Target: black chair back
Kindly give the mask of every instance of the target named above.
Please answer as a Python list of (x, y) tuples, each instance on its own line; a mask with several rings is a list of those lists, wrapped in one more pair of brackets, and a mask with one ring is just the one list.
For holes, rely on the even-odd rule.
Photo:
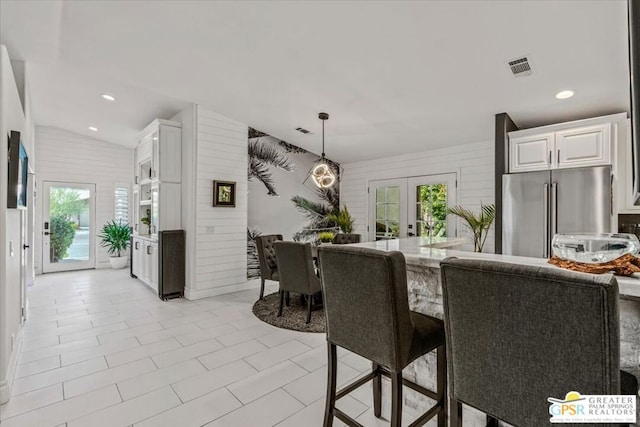
[(360, 243), (362, 237), (358, 234), (343, 233), (339, 233), (337, 234), (336, 234), (333, 240), (334, 245), (335, 244), (349, 244)]
[(274, 248), (278, 264), (280, 291), (284, 291), (300, 293), (310, 295), (320, 291), (321, 289), (320, 281), (315, 272), (311, 248), (311, 244), (307, 243), (291, 242), (286, 242), (274, 242)]
[(279, 235), (265, 235), (256, 237), (256, 246), (258, 253), (258, 257), (260, 265), (261, 277), (264, 279), (274, 280), (274, 274), (279, 270), (273, 245), (274, 242), (283, 240), (283, 236), (278, 234)]
[(620, 350), (617, 281), (612, 275), (590, 275), (549, 268), (510, 264), (500, 262), (447, 258), (441, 262), (448, 361), (452, 398), (472, 406), (507, 423), (523, 427), (549, 425), (549, 397), (564, 399), (566, 393), (575, 390), (583, 394), (620, 394)]
[(328, 341), (341, 347), (345, 348), (396, 372), (401, 370), (409, 356), (413, 327), (409, 312), (406, 269), (404, 256), (399, 252), (383, 252), (366, 248), (332, 245), (319, 247), (319, 259), (322, 281)]

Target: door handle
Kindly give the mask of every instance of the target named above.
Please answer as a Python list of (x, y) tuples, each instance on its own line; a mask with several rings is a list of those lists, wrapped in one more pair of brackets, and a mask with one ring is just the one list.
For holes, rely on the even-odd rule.
[(408, 237), (412, 237), (416, 235), (415, 234), (411, 232), (408, 232), (407, 235)]
[(557, 199), (558, 191), (556, 182), (553, 182), (551, 186), (551, 214), (550, 218), (551, 224), (551, 233), (554, 237), (557, 232)]
[(146, 254), (147, 253), (149, 255), (151, 255), (151, 251), (152, 247), (151, 246), (147, 246)]
[(543, 249), (543, 258), (548, 258), (549, 254), (549, 228), (548, 224), (549, 214), (549, 184), (545, 183), (543, 187)]
[(50, 235), (51, 233), (47, 231), (46, 232), (45, 230), (44, 235)]
[(23, 250), (25, 250), (29, 248), (30, 248), (30, 246), (25, 244), (23, 244)]

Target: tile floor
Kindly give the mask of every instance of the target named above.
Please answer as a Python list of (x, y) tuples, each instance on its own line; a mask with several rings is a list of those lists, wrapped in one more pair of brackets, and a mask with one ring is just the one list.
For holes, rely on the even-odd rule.
[[(283, 427), (320, 426), (322, 422), (326, 381), (326, 351), (324, 334), (308, 334), (279, 329), (263, 323), (253, 316), (251, 308), (258, 294), (257, 289), (195, 301), (180, 299), (163, 302), (145, 285), (129, 276), (126, 270), (92, 270), (79, 272), (50, 274), (38, 277), (35, 285), (29, 288), (29, 318), (23, 330), (23, 341), (10, 402), (0, 407), (2, 427), (163, 426), (276, 426)], [(339, 401), (339, 407), (368, 427), (388, 424), (373, 417), (370, 387), (364, 387)], [(341, 384), (354, 379), (370, 368), (369, 362), (349, 352), (341, 351), (338, 371)], [(414, 418), (407, 412), (405, 424)]]

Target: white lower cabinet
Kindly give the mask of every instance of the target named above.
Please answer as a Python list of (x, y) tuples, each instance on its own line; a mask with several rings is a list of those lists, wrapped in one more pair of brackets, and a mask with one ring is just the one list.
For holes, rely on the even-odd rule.
[(158, 245), (157, 241), (138, 237), (133, 237), (132, 262), (131, 274), (137, 278), (157, 292), (158, 288)]

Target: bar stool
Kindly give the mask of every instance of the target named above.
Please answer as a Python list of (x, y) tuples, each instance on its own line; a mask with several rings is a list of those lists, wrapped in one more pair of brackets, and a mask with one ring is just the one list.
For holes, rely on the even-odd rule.
[(611, 275), (593, 275), (550, 268), (511, 264), (501, 262), (447, 258), (441, 264), (449, 370), (452, 426), (462, 426), (462, 402), (506, 423), (522, 427), (536, 427), (550, 424), (548, 397), (564, 399), (566, 393), (574, 390), (584, 394), (638, 394), (638, 384), (633, 376), (620, 370), (620, 339), (617, 280)]
[[(446, 367), (444, 326), (442, 321), (410, 310), (408, 302), (406, 266), (404, 256), (399, 252), (384, 252), (366, 248), (333, 245), (320, 247), (318, 252), (323, 289), (328, 350), (328, 376), (324, 426), (332, 427), (334, 416), (350, 426), (362, 426), (335, 406), (336, 400), (346, 395), (367, 382), (373, 380), (374, 415), (379, 418), (381, 414), (381, 375), (391, 378), (391, 427), (400, 427), (402, 416), (402, 385), (406, 386), (436, 401), (435, 405), (409, 426), (414, 427), (422, 425), (437, 414), (439, 427), (444, 427), (446, 422)], [(339, 391), (336, 390), (337, 359), (336, 345), (372, 360), (372, 372)], [(437, 349), (437, 392), (432, 391), (402, 378), (402, 370), (417, 358)]]

